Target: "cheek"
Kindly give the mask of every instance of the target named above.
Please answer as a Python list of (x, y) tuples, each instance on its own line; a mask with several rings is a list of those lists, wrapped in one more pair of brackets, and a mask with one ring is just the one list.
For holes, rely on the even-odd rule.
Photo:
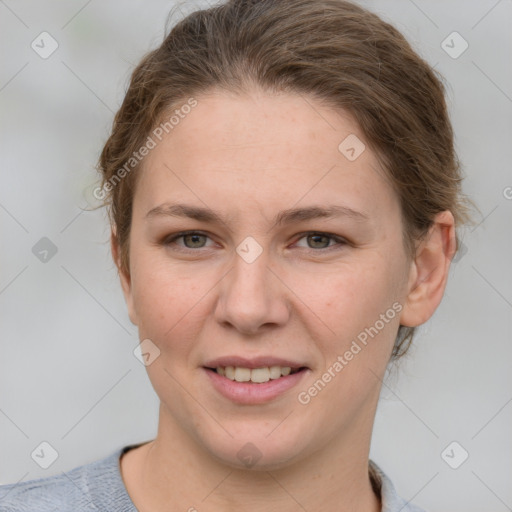
[(378, 393), (380, 380), (389, 358), (399, 325), (399, 314), (393, 306), (396, 301), (392, 267), (388, 261), (382, 260), (377, 264), (349, 265), (335, 272), (313, 279), (299, 278), (295, 279), (297, 295), (305, 297), (308, 289), (309, 295), (303, 299), (315, 315), (310, 312), (309, 316), (319, 327), (314, 329), (319, 333), (328, 331), (313, 317), (318, 317), (332, 331), (327, 335), (315, 337), (322, 356), (322, 365), (317, 370), (317, 374), (309, 386), (302, 389), (301, 404), (307, 404), (320, 418), (327, 407), (331, 407), (336, 418), (333, 422), (338, 428), (345, 418), (352, 417), (369, 400), (374, 400)]
[(155, 261), (149, 259), (145, 261), (140, 260), (136, 273), (132, 277), (134, 305), (139, 321), (139, 327), (140, 335), (145, 337), (163, 342), (167, 338), (173, 337), (180, 332), (180, 339), (187, 333), (183, 332), (184, 327), (193, 325), (201, 309), (201, 300), (211, 287), (206, 273), (193, 274), (176, 265), (172, 266), (167, 262)]
[[(399, 315), (392, 305), (397, 303), (394, 269), (390, 261), (374, 255), (374, 261), (340, 266), (336, 270), (312, 276), (299, 273), (293, 279), (294, 291), (307, 307), (301, 306), (303, 313), (303, 321), (316, 339), (321, 356), (322, 364), (321, 372), (330, 368), (338, 377), (333, 385), (329, 385), (331, 392), (325, 393), (324, 399), (329, 397), (336, 401), (349, 401), (353, 391), (361, 391), (367, 387), (372, 388), (377, 381), (370, 371), (379, 376), (386, 365), (394, 343), (399, 324)], [(343, 358), (341, 371), (332, 368), (339, 355)]]
[(368, 322), (377, 320), (380, 314), (391, 306), (394, 288), (392, 278), (393, 270), (387, 266), (385, 261), (356, 261), (314, 273), (308, 273), (301, 271), (291, 273), (289, 278), (293, 285), (293, 290), (297, 297), (301, 300), (329, 326), (337, 333), (348, 331), (350, 327), (364, 327)]

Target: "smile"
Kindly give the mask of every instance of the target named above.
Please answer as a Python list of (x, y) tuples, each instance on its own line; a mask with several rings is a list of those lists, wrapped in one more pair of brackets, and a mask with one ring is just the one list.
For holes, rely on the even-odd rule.
[(297, 385), (311, 371), (305, 367), (299, 367), (295, 368), (278, 366), (262, 367), (254, 368), (227, 366), (219, 366), (214, 368), (202, 367), (215, 391), (232, 402), (243, 405), (256, 405), (271, 401)]
[(293, 374), (301, 370), (301, 368), (294, 368), (283, 366), (274, 366), (249, 369), (251, 368), (242, 367), (226, 366), (227, 367), (218, 366), (215, 370), (219, 375), (224, 376), (233, 381), (242, 382), (265, 383), (271, 380), (275, 380), (288, 375)]

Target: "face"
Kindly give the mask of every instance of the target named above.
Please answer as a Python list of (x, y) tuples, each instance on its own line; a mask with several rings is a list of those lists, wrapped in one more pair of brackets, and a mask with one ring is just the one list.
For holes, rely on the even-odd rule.
[(141, 340), (149, 339), (161, 353), (146, 369), (162, 404), (159, 428), (180, 433), (204, 454), (231, 465), (244, 466), (247, 455), (259, 458), (259, 467), (280, 467), (343, 444), (357, 446), (371, 431), (382, 376), (387, 365), (400, 322), (410, 270), (402, 242), (402, 224), (398, 200), (377, 161), (356, 123), (346, 114), (325, 107), (313, 99), (290, 95), (272, 96), (256, 90), (244, 97), (218, 91), (197, 98), (198, 105), (146, 156), (134, 198), (130, 245), (130, 273), (121, 276), (131, 320), (139, 327)]

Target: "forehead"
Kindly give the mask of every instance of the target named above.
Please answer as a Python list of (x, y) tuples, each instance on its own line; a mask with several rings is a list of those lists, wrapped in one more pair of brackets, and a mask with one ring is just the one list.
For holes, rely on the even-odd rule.
[(252, 201), (264, 208), (288, 207), (300, 201), (315, 200), (332, 203), (338, 198), (342, 203), (368, 211), (375, 210), (378, 205), (388, 209), (396, 208), (396, 199), (387, 177), (367, 144), (356, 122), (348, 113), (332, 109), (307, 96), (286, 94), (272, 95), (258, 91), (242, 95), (220, 91), (197, 97), (197, 105), (186, 114), (181, 116), (178, 123), (156, 145), (145, 159), (136, 194), (146, 211), (161, 203), (184, 198), (219, 200), (216, 207), (237, 203), (240, 208)]
[[(242, 158), (255, 157), (260, 165), (269, 157), (285, 157), (289, 165), (300, 164), (306, 155), (308, 162), (317, 159), (317, 167), (326, 161), (330, 163), (339, 155), (338, 144), (348, 135), (353, 134), (362, 139), (362, 135), (356, 122), (349, 113), (322, 106), (317, 100), (296, 94), (271, 94), (256, 90), (250, 93), (238, 94), (216, 90), (197, 99), (197, 106), (181, 119), (179, 125), (172, 129), (172, 136), (163, 141), (188, 153), (188, 159), (201, 158), (207, 154), (212, 158), (221, 151), (225, 153), (230, 152), (232, 158)], [(244, 166), (250, 166), (252, 161), (247, 161)]]

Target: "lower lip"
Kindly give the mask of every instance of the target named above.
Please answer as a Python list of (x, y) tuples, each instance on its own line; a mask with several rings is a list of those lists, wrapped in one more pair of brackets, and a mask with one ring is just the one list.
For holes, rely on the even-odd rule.
[(217, 372), (203, 368), (211, 381), (215, 389), (222, 395), (235, 403), (252, 405), (265, 403), (281, 395), (298, 384), (309, 370), (305, 369), (290, 375), (286, 376), (263, 383), (239, 382), (231, 380), (224, 376), (219, 375)]

